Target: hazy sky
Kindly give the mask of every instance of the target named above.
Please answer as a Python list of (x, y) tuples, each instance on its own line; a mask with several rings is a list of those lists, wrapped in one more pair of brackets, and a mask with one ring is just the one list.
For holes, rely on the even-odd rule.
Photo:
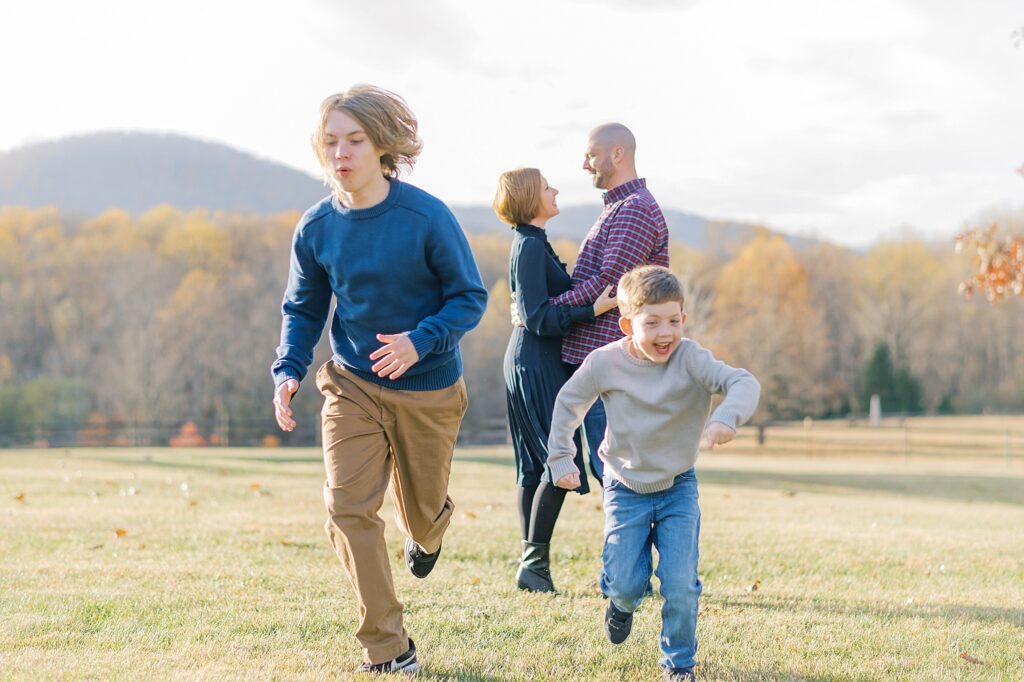
[(588, 129), (604, 121), (619, 120), (636, 132), (639, 170), (663, 205), (712, 217), (759, 221), (784, 231), (812, 234), (844, 244), (864, 244), (911, 228), (927, 236), (949, 236), (986, 209), (1024, 205), (1024, 180), (1013, 171), (1024, 161), (1024, 45), (1015, 45), (1014, 32), (1024, 25), (1024, 5), (1018, 0), (630, 0), (520, 0), (502, 3), (479, 0), (288, 1), (58, 2), (5, 3), (0, 39), (3, 86), (0, 149), (79, 132), (119, 129), (178, 132), (226, 144), (315, 173), (308, 137), (321, 99), (358, 81), (378, 84), (403, 94), (420, 119), (425, 151), (410, 180), (452, 203), (490, 203), (498, 172), (519, 165), (538, 166), (561, 192), (561, 204), (600, 201), (580, 167)]

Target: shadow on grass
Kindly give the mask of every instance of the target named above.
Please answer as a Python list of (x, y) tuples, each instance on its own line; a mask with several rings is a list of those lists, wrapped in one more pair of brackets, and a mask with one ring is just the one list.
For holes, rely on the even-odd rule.
[(454, 680), (471, 682), (495, 682), (500, 680), (508, 679), (460, 669), (449, 669), (442, 671), (432, 671), (429, 666), (423, 666), (416, 675), (417, 679), (450, 680)]
[(855, 676), (840, 674), (831, 674), (826, 676), (802, 675), (769, 669), (742, 669), (707, 665), (709, 666), (701, 666), (699, 678), (724, 679), (742, 681), (753, 681), (762, 682), (766, 680), (785, 682), (867, 682), (876, 680), (878, 678), (865, 675), (861, 676)]
[(867, 616), (883, 621), (912, 618), (937, 619), (949, 622), (963, 619), (991, 623), (1004, 623), (1024, 628), (1024, 608), (990, 606), (930, 605), (924, 604), (902, 607), (876, 605), (865, 602), (833, 602), (823, 603), (812, 600), (788, 597), (726, 598), (715, 599), (712, 603), (722, 607), (740, 609), (757, 609), (765, 611), (776, 611), (812, 613), (837, 613), (846, 615)]
[(498, 466), (508, 468), (515, 468), (515, 461), (511, 454), (507, 457), (479, 455), (460, 456), (457, 453), (453, 460), (457, 463), (465, 462), (470, 463)]
[(858, 491), (876, 492), (904, 496), (942, 499), (966, 502), (994, 502), (1024, 506), (1024, 485), (1019, 477), (890, 473), (868, 474), (846, 473), (813, 473), (758, 471), (743, 471), (702, 468), (698, 472), (700, 483), (728, 486), (738, 486), (794, 492), (848, 493)]
[[(223, 475), (259, 474), (266, 470), (246, 465), (279, 464), (322, 464), (322, 458), (289, 458), (228, 456), (212, 454), (208, 459), (196, 459), (191, 456), (169, 459), (149, 455), (125, 457), (114, 457), (92, 454), (86, 455), (80, 454), (73, 458), (79, 461), (92, 461), (123, 465), (127, 467), (147, 467), (163, 469), (191, 470)], [(308, 475), (310, 472), (282, 469), (273, 471), (276, 475)]]

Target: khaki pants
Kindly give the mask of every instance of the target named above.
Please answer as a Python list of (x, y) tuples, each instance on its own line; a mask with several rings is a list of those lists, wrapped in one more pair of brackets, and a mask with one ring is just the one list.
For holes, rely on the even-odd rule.
[(329, 517), (324, 528), (354, 588), (359, 604), (359, 624), (356, 636), (369, 663), (380, 663), (394, 658), (408, 650), (408, 637), (402, 622), (402, 605), (396, 597), (384, 535), (384, 523), (378, 514), (390, 481), (399, 530), (429, 553), (437, 552), (455, 506), (447, 493), (454, 445), (468, 401), (463, 379), (448, 388), (431, 391), (406, 391), (390, 389), (361, 379), (330, 360), (317, 371), (316, 382), (325, 399), (322, 411), (323, 446), (326, 475), (324, 497)]

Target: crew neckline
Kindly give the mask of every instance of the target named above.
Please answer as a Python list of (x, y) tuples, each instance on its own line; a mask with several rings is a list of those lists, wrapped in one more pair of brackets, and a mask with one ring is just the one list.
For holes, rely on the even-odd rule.
[(401, 181), (388, 177), (389, 189), (387, 196), (380, 202), (372, 206), (364, 208), (349, 208), (341, 204), (336, 194), (332, 194), (331, 201), (332, 206), (337, 213), (350, 220), (358, 220), (376, 217), (390, 209), (397, 201), (402, 189)]

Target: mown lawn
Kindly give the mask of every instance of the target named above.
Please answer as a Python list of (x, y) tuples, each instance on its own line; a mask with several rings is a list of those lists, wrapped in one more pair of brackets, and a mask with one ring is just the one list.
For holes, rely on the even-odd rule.
[[(356, 611), (350, 587), (323, 534), (322, 471), (318, 450), (168, 449), (0, 450), (0, 676), (4, 679), (347, 679), (360, 658), (353, 631)], [(699, 466), (702, 512), (701, 576), (705, 586), (699, 629), (701, 680), (1024, 679), (1024, 461), (771, 457), (730, 456), (727, 449), (703, 455)], [(458, 451), (451, 489), (458, 509), (438, 567), (426, 581), (414, 580), (397, 560), (394, 573), (427, 680), (656, 680), (659, 613), (657, 598), (640, 608), (632, 637), (618, 648), (605, 642), (600, 622), (604, 602), (597, 593), (602, 517), (598, 496), (569, 497), (555, 539), (556, 596), (521, 594), (513, 586), (518, 539), (511, 454), (506, 448), (471, 448)], [(392, 556), (402, 544), (385, 505)]]

